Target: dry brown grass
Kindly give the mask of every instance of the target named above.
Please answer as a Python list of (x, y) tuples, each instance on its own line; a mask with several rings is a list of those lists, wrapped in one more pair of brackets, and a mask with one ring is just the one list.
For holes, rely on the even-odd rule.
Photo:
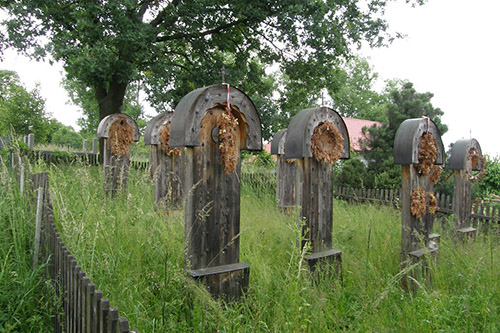
[(110, 127), (109, 132), (108, 142), (110, 143), (111, 151), (113, 155), (125, 156), (129, 156), (130, 150), (130, 145), (135, 141), (133, 140), (134, 128), (126, 120), (122, 119), (118, 119), (112, 123)]
[(218, 132), (218, 148), (220, 152), (221, 156), (221, 163), (225, 168), (225, 173), (228, 174), (234, 171), (236, 167), (238, 160), (238, 153), (239, 147), (236, 142), (236, 132), (239, 124), (238, 120), (235, 116), (228, 112), (223, 112), (217, 123), (219, 129)]
[(439, 180), (441, 176), (442, 172), (442, 167), (438, 165), (432, 165), (430, 171), (429, 179), (431, 183), (431, 184), (435, 185)]
[(437, 198), (435, 197), (434, 193), (430, 192), (429, 194), (428, 192), (428, 203), (429, 201), (428, 209), (430, 214), (433, 215), (435, 214), (437, 210), (439, 210)]
[(421, 176), (425, 176), (429, 174), (437, 156), (437, 147), (435, 139), (433, 135), (429, 132), (422, 134), (419, 142), (418, 149), (418, 158), (419, 162), (415, 166)]
[(311, 152), (315, 160), (330, 163), (334, 163), (339, 160), (343, 151), (343, 139), (338, 129), (333, 124), (327, 121), (318, 124), (314, 130), (311, 139)]
[(170, 121), (167, 122), (167, 123), (160, 128), (159, 135), (159, 141), (161, 144), (162, 149), (164, 153), (168, 156), (178, 156), (182, 153), (183, 149), (184, 148), (170, 148), (169, 144), (170, 136)]
[(410, 211), (412, 215), (419, 219), (421, 218), (422, 214), (425, 214), (426, 210), (426, 194), (424, 189), (420, 188), (421, 189), (415, 189), (412, 191), (411, 202)]

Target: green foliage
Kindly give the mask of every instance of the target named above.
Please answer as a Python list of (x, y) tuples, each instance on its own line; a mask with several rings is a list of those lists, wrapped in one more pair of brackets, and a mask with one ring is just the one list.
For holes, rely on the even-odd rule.
[(82, 143), (83, 139), (81, 135), (75, 131), (71, 126), (66, 126), (62, 125), (62, 126), (52, 134), (52, 138), (51, 143), (65, 146), (69, 144), (72, 147), (78, 149), (82, 147)]
[(21, 83), (17, 74), (12, 71), (0, 70), (0, 135), (8, 136), (12, 133), (22, 136), (34, 133), (37, 141), (42, 142), (46, 142), (50, 131), (50, 125), (49, 116), (45, 110), (45, 102), (40, 95), (39, 88), (37, 87), (31, 91), (27, 91)]
[(418, 93), (414, 88), (411, 82), (397, 82), (389, 82), (386, 88), (386, 109), (388, 122), (379, 127), (372, 127), (363, 130), (368, 136), (361, 142), (365, 149), (363, 155), (369, 162), (368, 168), (370, 173), (373, 177), (375, 186), (380, 188), (385, 187), (391, 188), (399, 186), (400, 176), (398, 173), (399, 167), (393, 165), (393, 155), (394, 139), (397, 131), (400, 125), (404, 120), (412, 118), (420, 118), (424, 116), (428, 117), (435, 122), (442, 136), (447, 130), (447, 126), (441, 123), (441, 117), (445, 112), (432, 106), (431, 101), (433, 94), (428, 92), (424, 93)]
[(53, 331), (51, 315), (54, 308), (54, 302), (47, 296), (52, 287), (50, 281), (45, 281), (46, 263), (33, 270), (32, 266), (33, 260), (33, 247), (35, 214), (28, 210), (28, 201), (25, 192), (23, 197), (19, 192), (19, 184), (13, 181), (2, 163), (0, 163), (0, 228), (3, 232), (0, 232), (0, 332), (48, 332)]
[[(221, 82), (221, 70), (224, 65), (228, 72), (227, 82), (249, 90), (249, 94), (263, 111), (264, 137), (269, 137), (274, 130), (272, 120), (290, 110), (286, 108), (279, 109), (273, 106), (269, 86), (273, 83), (261, 74), (266, 67), (279, 63), (281, 71), (289, 78), (286, 88), (305, 90), (308, 100), (330, 82), (330, 75), (341, 59), (346, 59), (363, 40), (373, 47), (386, 44), (394, 38), (388, 34), (386, 22), (381, 18), (386, 5), (385, 1), (371, 0), (367, 2), (335, 0), (324, 1), (308, 0), (260, 0), (256, 1), (236, 0), (225, 2), (211, 0), (193, 1), (127, 1), (115, 0), (94, 2), (61, 0), (31, 0), (21, 1), (7, 0), (0, 3), (1, 8), (8, 10), (9, 18), (4, 20), (0, 48), (12, 47), (38, 59), (49, 55), (54, 59), (63, 62), (68, 79), (77, 81), (96, 96), (100, 119), (111, 113), (122, 111), (127, 88), (131, 82), (140, 80), (158, 111), (163, 111), (160, 105), (174, 106), (182, 96), (195, 88)], [(86, 117), (90, 123), (95, 121), (90, 114)]]
[[(330, 95), (334, 101), (334, 107), (343, 117), (347, 117), (367, 120), (387, 122), (386, 108), (384, 96), (375, 91), (373, 86), (379, 74), (374, 73), (367, 60), (363, 58), (353, 57), (347, 64), (345, 71), (338, 71), (337, 80), (336, 84), (327, 86)], [(335, 80), (330, 81), (335, 83)]]
[(357, 156), (351, 153), (351, 158), (347, 160), (342, 160), (335, 165), (334, 185), (338, 186), (342, 186), (352, 188), (371, 188), (371, 184), (365, 184), (368, 178), (368, 174), (366, 166), (362, 160)]
[(486, 198), (494, 196), (500, 196), (500, 162), (497, 156), (493, 158), (485, 155), (486, 161), (486, 166), (487, 170), (485, 175), (475, 185), (473, 190), (475, 195), (482, 198)]
[[(97, 128), (100, 121), (99, 114), (99, 106), (97, 102), (95, 89), (88, 88), (79, 81), (75, 79), (66, 78), (63, 82), (64, 87), (68, 93), (73, 104), (78, 105), (82, 110), (83, 116), (77, 120), (77, 124), (81, 127), (81, 133), (87, 137), (95, 138)], [(144, 111), (138, 100), (137, 95), (139, 92), (139, 87), (137, 84), (131, 83), (125, 95), (121, 111), (129, 116), (136, 121), (141, 133), (147, 124), (147, 122), (143, 115)]]

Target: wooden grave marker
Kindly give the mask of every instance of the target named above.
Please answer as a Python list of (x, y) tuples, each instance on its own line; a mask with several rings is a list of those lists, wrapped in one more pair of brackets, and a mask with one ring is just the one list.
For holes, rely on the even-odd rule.
[(252, 101), (240, 90), (225, 84), (196, 89), (182, 98), (177, 106), (171, 119), (170, 144), (172, 148), (185, 147), (186, 159), (185, 184), (186, 197), (185, 212), (185, 259), (186, 269), (189, 275), (204, 282), (207, 288), (214, 297), (220, 297), (228, 301), (237, 300), (243, 295), (248, 285), (249, 273), (249, 265), (239, 262), (240, 221), (240, 170), (241, 166), (240, 149), (258, 151), (262, 149), (261, 128), (260, 118)]
[(281, 129), (274, 136), (271, 145), (271, 155), (276, 155), (276, 172), (277, 184), (276, 197), (277, 203), (283, 212), (291, 213), (296, 205), (295, 198), (295, 178), (296, 168), (294, 160), (285, 160), (285, 153), (286, 129)]
[(139, 140), (139, 133), (138, 128), (134, 120), (127, 115), (119, 113), (115, 113), (107, 116), (101, 120), (98, 127), (97, 134), (97, 138), (103, 138), (104, 144), (103, 155), (103, 180), (105, 192), (114, 196), (120, 189), (125, 190), (127, 185), (127, 180), (130, 164), (130, 146)]
[(411, 282), (414, 278), (422, 276), (429, 276), (428, 262), (424, 259), (432, 253), (435, 258), (437, 254), (440, 235), (432, 233), (435, 212), (438, 208), (437, 200), (434, 194), (434, 185), (438, 180), (445, 162), (445, 155), (440, 133), (436, 125), (428, 118), (406, 119), (399, 127), (395, 137), (394, 146), (394, 163), (402, 166), (401, 208), (402, 212), (402, 242), (401, 261), (402, 269), (413, 263), (422, 262), (422, 270), (413, 270), (409, 273), (410, 279), (406, 276), (403, 280), (403, 285), (406, 289), (410, 288), (412, 292), (416, 292), (416, 284)]
[(464, 239), (475, 234), (476, 229), (471, 226), (471, 212), (472, 208), (471, 193), (472, 182), (482, 175), (480, 173), (474, 176), (473, 171), (482, 171), (485, 167), (482, 152), (479, 142), (475, 139), (464, 139), (456, 141), (451, 150), (450, 159), (450, 169), (454, 171), (454, 189), (453, 202), (454, 228), (457, 233)]
[(327, 107), (321, 107), (303, 110), (293, 117), (288, 127), (285, 143), (285, 157), (287, 161), (294, 160), (296, 164), (295, 181), (296, 206), (301, 208), (298, 214), (298, 224), (301, 229), (302, 241), (296, 245), (303, 249), (307, 241), (310, 245), (312, 252), (305, 257), (309, 265), (311, 271), (315, 271), (318, 262), (323, 262), (328, 266), (333, 264), (336, 272), (340, 274), (341, 264), (341, 251), (332, 248), (333, 198), (334, 192), (333, 175), (334, 165), (338, 159), (348, 159), (350, 155), (350, 145), (348, 131), (344, 121), (336, 111)]
[(146, 127), (144, 135), (144, 144), (150, 146), (149, 162), (150, 164), (150, 174), (153, 179), (154, 187), (154, 198), (156, 207), (167, 210), (181, 208), (184, 194), (183, 183), (185, 168), (185, 157), (183, 148), (177, 148), (173, 149), (169, 147), (170, 129), (170, 121), (174, 112), (168, 112), (159, 115), (153, 118)]

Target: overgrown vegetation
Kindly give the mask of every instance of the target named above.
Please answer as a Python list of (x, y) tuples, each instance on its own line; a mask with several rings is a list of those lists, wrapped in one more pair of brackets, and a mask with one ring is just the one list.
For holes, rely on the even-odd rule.
[(0, 332), (52, 332), (52, 322), (51, 318), (54, 300), (49, 297), (49, 291), (53, 287), (50, 282), (45, 280), (45, 263), (33, 271), (33, 251), (35, 220), (34, 214), (28, 210), (29, 199), (24, 195), (20, 195), (18, 182), (12, 181), (12, 177), (0, 162), (0, 295)]
[(274, 193), (263, 186), (242, 184), (241, 214), (241, 261), (251, 265), (250, 290), (241, 303), (226, 305), (212, 299), (204, 289), (189, 279), (184, 272), (183, 244), (184, 232), (182, 211), (164, 213), (153, 209), (153, 188), (147, 172), (130, 171), (129, 191), (111, 200), (103, 195), (100, 168), (74, 167), (51, 169), (51, 191), (57, 222), (64, 241), (91, 279), (131, 322), (131, 326), (145, 332), (182, 331), (285, 331), (316, 332), (338, 330), (361, 331), (426, 331), (441, 330), (498, 331), (500, 319), (500, 290), (498, 243), (487, 237), (480, 237), (473, 242), (455, 244), (445, 231), (437, 230), (443, 234), (438, 268), (432, 266), (433, 286), (423, 286), (415, 297), (402, 290), (400, 284), (400, 213), (388, 206), (352, 205), (338, 201), (334, 202), (333, 244), (343, 251), (343, 279), (325, 278), (313, 285), (302, 259), (303, 253), (294, 246), (297, 235), (295, 218), (281, 213), (275, 205)]

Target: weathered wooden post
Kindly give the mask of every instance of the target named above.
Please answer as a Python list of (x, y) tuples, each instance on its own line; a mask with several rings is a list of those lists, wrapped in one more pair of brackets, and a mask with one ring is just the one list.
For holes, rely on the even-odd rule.
[(130, 149), (130, 145), (139, 140), (139, 133), (138, 128), (134, 120), (125, 114), (120, 114), (116, 113), (107, 116), (101, 120), (98, 127), (97, 134), (97, 138), (104, 138), (103, 175), (104, 187), (106, 194), (111, 193), (113, 197), (119, 189), (125, 189), (127, 185), (127, 179), (130, 161), (129, 159)]
[(276, 198), (278, 205), (283, 212), (291, 212), (296, 205), (295, 198), (295, 174), (296, 172), (295, 161), (291, 160), (285, 160), (285, 152), (286, 128), (277, 132), (273, 138), (271, 145), (271, 154), (277, 156), (276, 167), (277, 187)]
[(29, 149), (34, 149), (34, 135), (35, 134), (31, 133), (27, 136), (27, 144)]
[[(416, 270), (409, 273), (414, 278), (421, 275), (428, 275), (428, 266), (425, 260), (426, 255), (437, 251), (439, 235), (432, 234), (434, 215), (438, 207), (436, 198), (433, 192), (433, 188), (441, 173), (441, 167), (445, 162), (444, 150), (440, 133), (436, 125), (428, 118), (406, 119), (398, 129), (394, 143), (394, 163), (402, 166), (402, 186), (401, 193), (402, 225), (402, 240), (401, 263), (403, 268), (411, 263), (422, 262), (422, 273)], [(409, 279), (405, 278), (402, 282), (407, 289)], [(412, 283), (411, 290), (416, 292), (416, 284)]]
[(88, 141), (87, 139), (83, 139), (82, 142), (82, 151), (85, 155), (87, 152), (87, 147)]
[(171, 120), (170, 147), (186, 147), (185, 192), (187, 196), (185, 208), (185, 258), (187, 271), (193, 278), (202, 280), (212, 295), (229, 300), (237, 300), (242, 296), (248, 285), (249, 277), (249, 265), (239, 262), (240, 218), (240, 170), (241, 164), (240, 149), (257, 151), (262, 149), (260, 118), (252, 101), (241, 91), (228, 85), (220, 84), (195, 90), (185, 96), (177, 106)]
[(333, 199), (333, 175), (334, 165), (340, 158), (348, 159), (350, 155), (350, 144), (347, 128), (343, 120), (337, 112), (327, 106), (303, 110), (293, 117), (288, 127), (285, 144), (285, 157), (288, 163), (293, 158), (296, 164), (295, 180), (296, 196), (296, 204), (300, 209), (298, 221), (302, 231), (302, 241), (300, 245), (303, 249), (308, 242), (313, 252), (305, 257), (311, 270), (314, 271), (319, 260), (328, 264), (335, 264), (336, 273), (340, 272), (341, 262), (341, 251), (332, 247)]
[(471, 182), (480, 175), (473, 176), (473, 171), (480, 171), (485, 168), (481, 148), (477, 139), (464, 139), (456, 141), (452, 148), (450, 158), (450, 169), (454, 171), (454, 191), (453, 200), (454, 228), (459, 235), (464, 238), (469, 235), (473, 235), (476, 229), (471, 226), (471, 211), (472, 207), (471, 196)]
[(156, 207), (164, 209), (173, 209), (178, 208), (182, 205), (183, 199), (183, 182), (185, 167), (184, 148), (170, 148), (169, 144), (170, 138), (170, 123), (173, 112), (168, 112), (154, 117), (148, 124), (145, 130), (144, 139), (145, 145), (150, 145), (150, 157), (149, 161), (150, 167), (150, 172), (153, 179), (155, 189), (154, 196)]
[(97, 153), (97, 140), (95, 137), (92, 141), (92, 154), (96, 155)]

